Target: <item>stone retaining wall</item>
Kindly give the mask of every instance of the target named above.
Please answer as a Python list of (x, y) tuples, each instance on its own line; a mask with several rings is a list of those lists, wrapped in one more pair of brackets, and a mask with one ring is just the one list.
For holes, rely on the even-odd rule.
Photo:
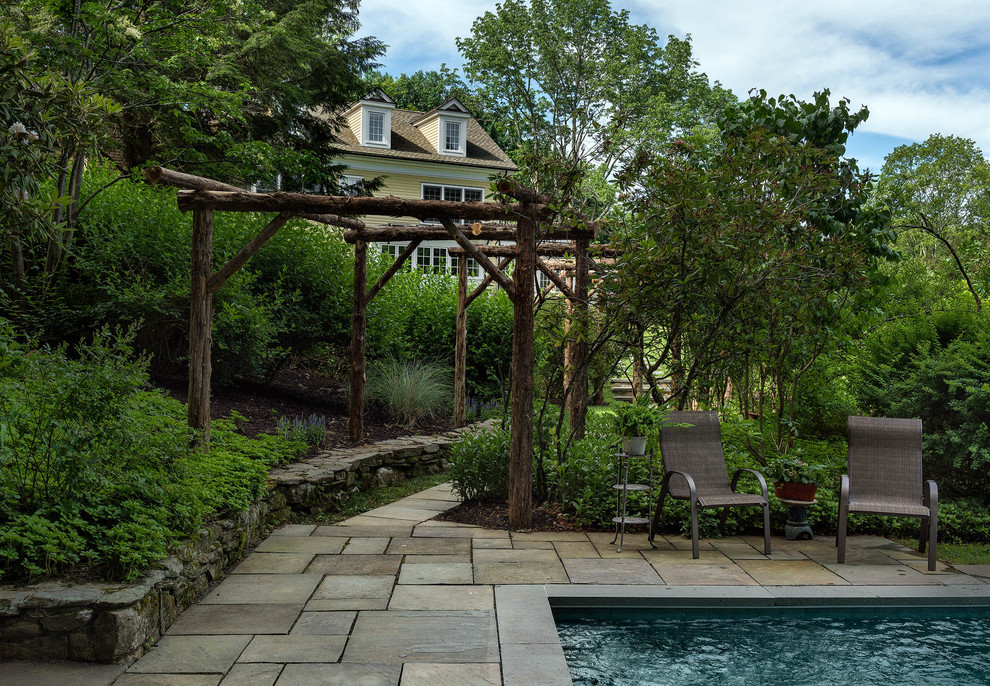
[(193, 538), (178, 545), (175, 556), (168, 558), (135, 584), (48, 582), (27, 586), (0, 586), (0, 659), (49, 660), (74, 660), (107, 663), (133, 661), (168, 629), (181, 611), (193, 603), (269, 529), (286, 521), (291, 511), (314, 512), (356, 490), (383, 485), (412, 476), (446, 470), (450, 446), (459, 439), (459, 431), (440, 436), (400, 438), (358, 448), (326, 451), (315, 456), (271, 471), (268, 495), (232, 518), (211, 522)]

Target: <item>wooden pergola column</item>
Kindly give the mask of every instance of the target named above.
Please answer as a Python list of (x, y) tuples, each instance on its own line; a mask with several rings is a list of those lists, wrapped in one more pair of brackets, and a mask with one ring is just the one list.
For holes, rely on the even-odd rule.
[(467, 326), (467, 283), (468, 279), (467, 256), (463, 256), (458, 259), (457, 305), (455, 329), (454, 403), (453, 414), (454, 428), (465, 426), (466, 380), (466, 364), (467, 344), (466, 340)]
[(512, 530), (528, 529), (532, 522), (532, 491), (534, 359), (534, 301), (533, 297), (536, 257), (536, 226), (532, 219), (524, 217), (517, 222), (517, 256), (513, 278), (516, 296), (514, 300), (511, 376), (511, 424), (509, 474), (509, 525)]
[(354, 273), (352, 297), (352, 336), (350, 348), (350, 384), (348, 429), (351, 442), (359, 442), (363, 437), (363, 413), (366, 378), (365, 363), (366, 315), (367, 245), (366, 241), (358, 240), (355, 244)]
[(576, 266), (573, 281), (573, 297), (568, 298), (567, 348), (565, 352), (565, 367), (571, 371), (568, 375), (570, 391), (567, 396), (567, 408), (569, 413), (570, 427), (576, 438), (581, 438), (585, 436), (588, 401), (588, 348), (590, 261), (588, 254), (589, 242), (585, 239), (575, 241)]
[(208, 284), (212, 273), (213, 243), (213, 211), (207, 210), (195, 210), (193, 217), (193, 230), (191, 252), (191, 269), (189, 366), (187, 417), (188, 425), (197, 432), (195, 441), (202, 447), (208, 446), (210, 439), (210, 395), (212, 368), (211, 358), (212, 340), (211, 330), (213, 311), (213, 296)]

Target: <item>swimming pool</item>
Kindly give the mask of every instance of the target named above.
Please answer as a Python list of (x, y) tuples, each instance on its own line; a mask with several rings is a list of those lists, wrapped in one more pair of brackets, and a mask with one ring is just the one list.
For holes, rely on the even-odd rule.
[(984, 686), (990, 683), (990, 607), (865, 607), (791, 607), (665, 609), (605, 611), (554, 608), (561, 643), (575, 686), (746, 685), (883, 686)]

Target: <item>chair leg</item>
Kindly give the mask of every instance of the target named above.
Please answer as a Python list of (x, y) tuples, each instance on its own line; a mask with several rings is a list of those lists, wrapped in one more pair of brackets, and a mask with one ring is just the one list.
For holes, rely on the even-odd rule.
[(649, 527), (648, 542), (652, 544), (659, 529), (659, 523), (669, 488), (669, 481), (666, 477), (661, 486), (661, 490), (658, 499), (654, 515)]
[(724, 535), (727, 519), (729, 512), (730, 508), (728, 506), (723, 508), (719, 524), (719, 529), (720, 533)]
[(692, 537), (692, 549), (693, 559), (699, 559), (700, 555), (699, 532), (698, 510), (696, 500), (692, 499), (691, 504)]
[(933, 510), (932, 515), (929, 519), (928, 540), (929, 545), (928, 560), (928, 571), (935, 571), (937, 562), (936, 552), (937, 544), (937, 511)]
[(764, 554), (770, 557), (771, 553), (770, 532), (770, 512), (769, 503), (763, 504), (764, 524), (764, 539), (765, 547)]
[(926, 544), (928, 539), (929, 525), (930, 517), (925, 516), (921, 518), (919, 541), (919, 545), (918, 549), (919, 553), (924, 553), (926, 549)]
[(840, 501), (838, 517), (838, 521), (836, 543), (838, 549), (837, 556), (837, 563), (844, 563), (845, 559), (846, 545), (846, 536), (848, 507), (848, 503)]

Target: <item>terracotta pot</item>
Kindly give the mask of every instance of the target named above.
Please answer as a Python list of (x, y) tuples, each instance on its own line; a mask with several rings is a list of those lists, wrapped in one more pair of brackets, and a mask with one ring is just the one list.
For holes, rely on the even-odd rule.
[(775, 482), (774, 486), (777, 497), (790, 500), (801, 501), (814, 501), (818, 487), (818, 484), (807, 484), (788, 482)]

